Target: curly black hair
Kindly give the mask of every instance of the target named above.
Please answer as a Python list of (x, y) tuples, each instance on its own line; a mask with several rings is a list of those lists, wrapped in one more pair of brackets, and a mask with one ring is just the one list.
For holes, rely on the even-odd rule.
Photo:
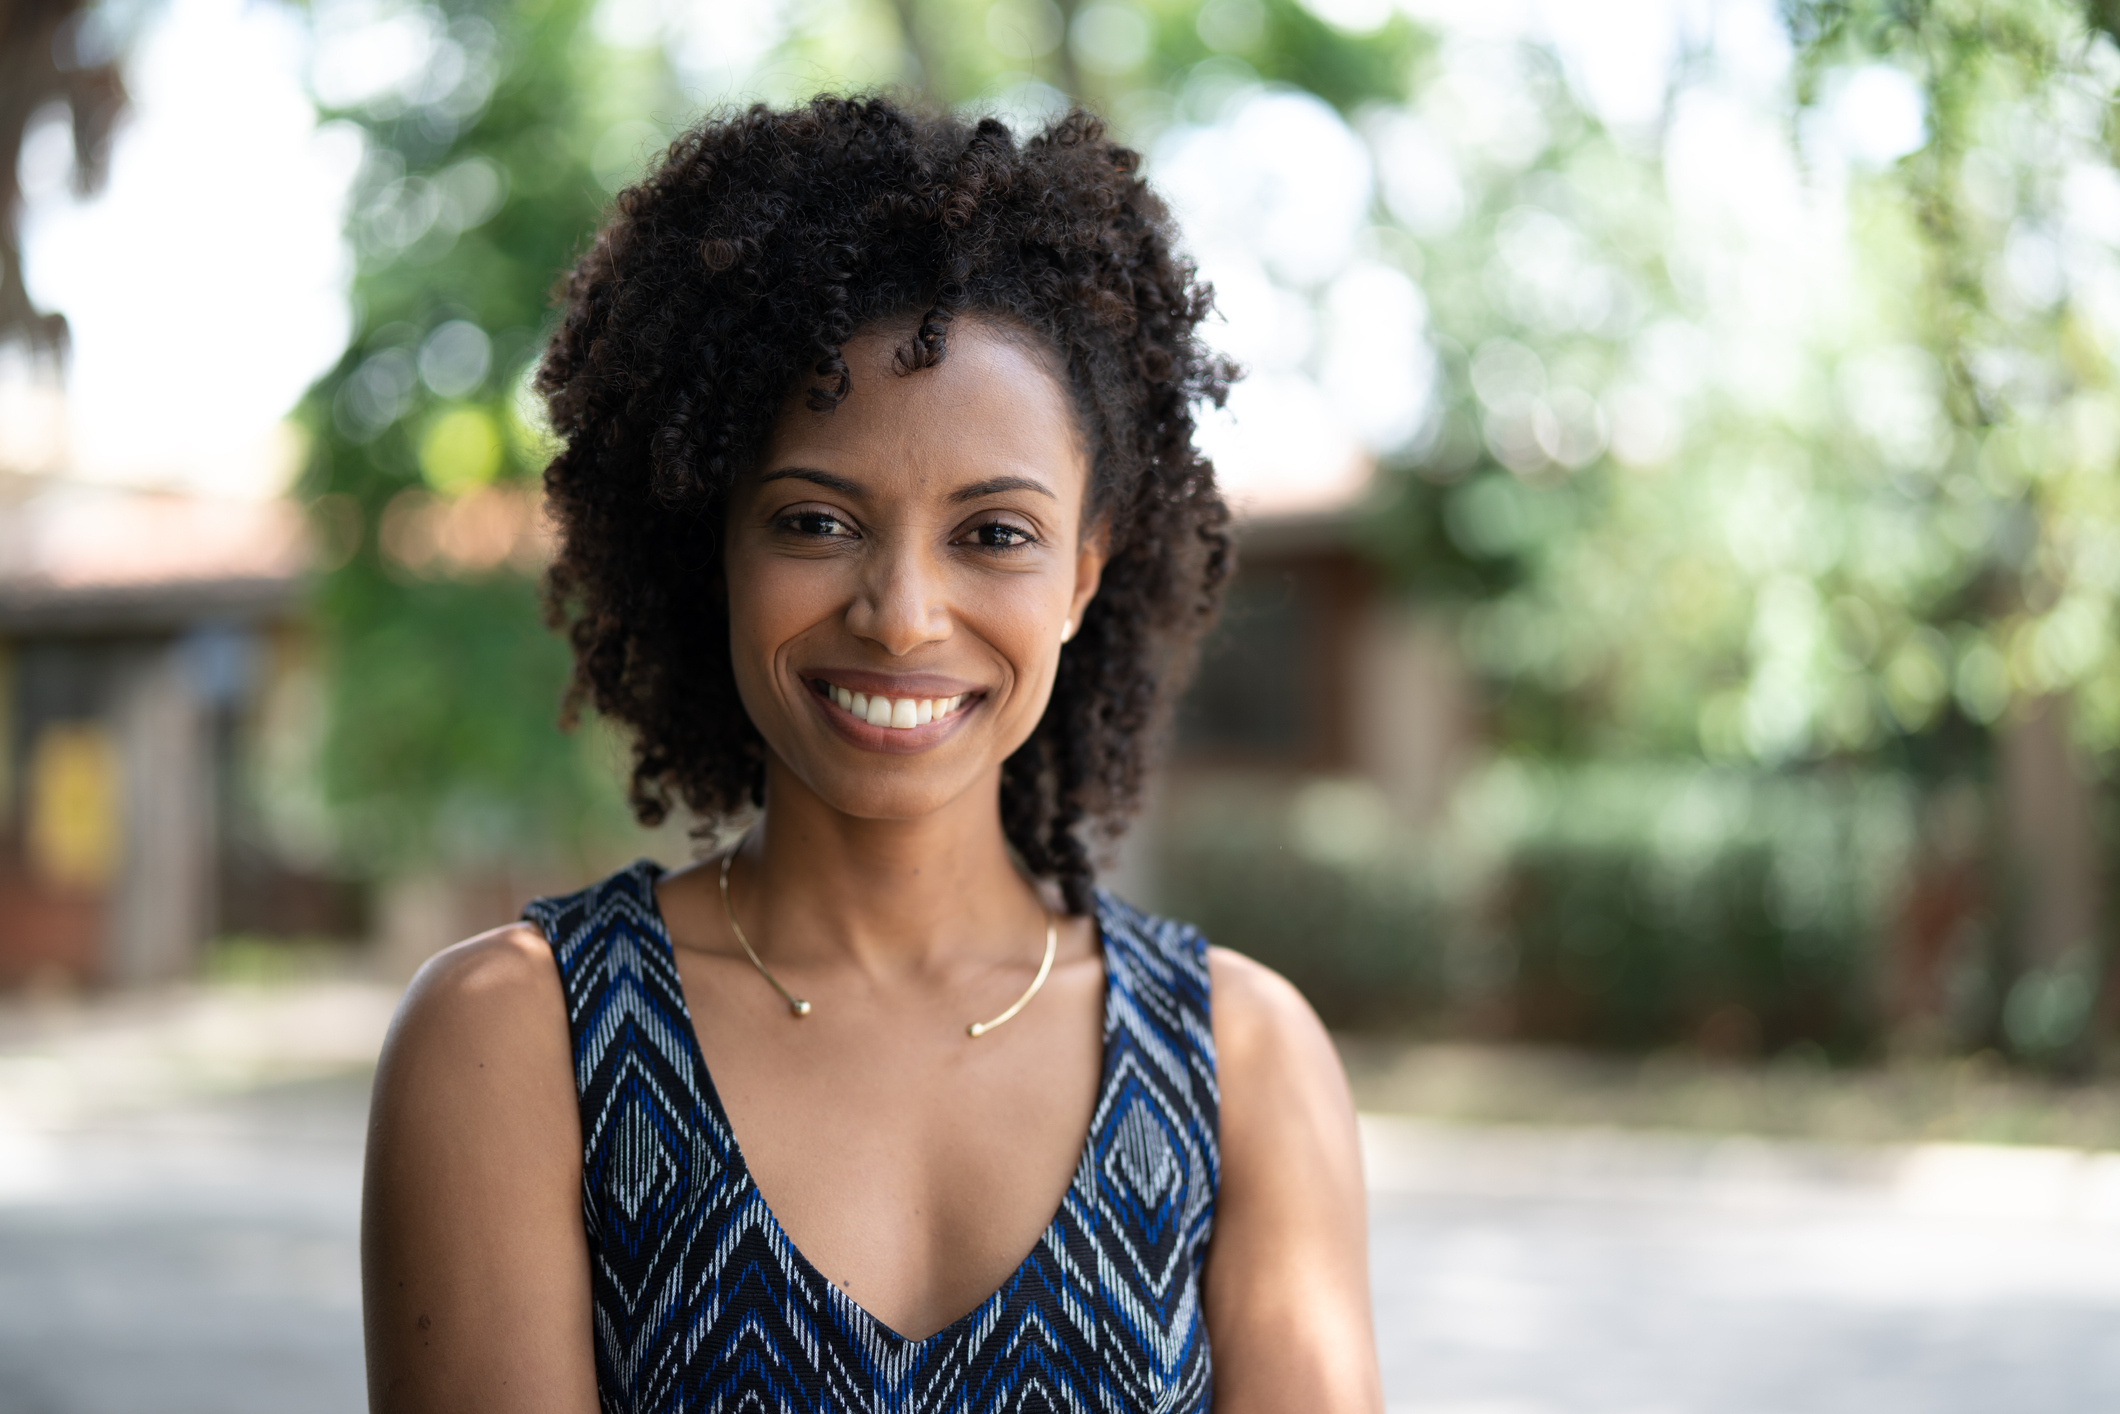
[(952, 319), (979, 316), (1036, 335), (1065, 374), (1092, 463), (1087, 522), (1108, 524), (1108, 557), (1099, 592), (1062, 655), (1049, 706), (1034, 733), (1004, 764), (1001, 806), (1006, 837), (1035, 875), (1056, 880), (1071, 911), (1087, 911), (1095, 875), (1086, 830), (1113, 839), (1136, 806), (1152, 742), (1186, 676), (1233, 566), (1228, 510), (1193, 439), (1195, 407), (1223, 404), (1235, 370), (1196, 339), (1212, 295), (1175, 249), (1172, 217), (1139, 176), (1139, 155), (1109, 140), (1099, 119), (1076, 110), (1020, 145), (1005, 124), (918, 111), (887, 98), (823, 96), (787, 111), (762, 106), (705, 120), (672, 143), (657, 170), (617, 197), (615, 213), (559, 288), (565, 318), (536, 376), (563, 447), (544, 474), (561, 548), (546, 581), (547, 614), (575, 651), (568, 718), (586, 702), (633, 733), (632, 806), (644, 824), (660, 823), (676, 797), (708, 823), (762, 800), (764, 747), (739, 700), (731, 666), (721, 559), (723, 506), (733, 480), (752, 463), (784, 401), (806, 381), (810, 406), (827, 411), (849, 395), (842, 347), (857, 331), (900, 320), (912, 330), (896, 364), (907, 377), (946, 358)]

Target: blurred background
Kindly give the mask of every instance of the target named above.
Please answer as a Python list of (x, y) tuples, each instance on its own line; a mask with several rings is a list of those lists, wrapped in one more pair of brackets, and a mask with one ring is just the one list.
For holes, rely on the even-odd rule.
[(1082, 101), (1143, 152), (1218, 300), (1211, 338), (1250, 374), (1204, 434), (1241, 517), (1242, 567), (1150, 807), (1110, 870), (1116, 888), (1286, 972), (1338, 1032), (1368, 1119), (1380, 1325), (1394, 1410), (1451, 1413), (2080, 1408), (2120, 1396), (2120, 1054), (2113, 862), (2120, 847), (2120, 122), (2120, 7), (2097, 0), (988, 0), (0, 0), (0, 294), (0, 1404), (11, 1410), (360, 1407), (353, 1207), (366, 1074), (397, 987), (435, 949), (642, 854), (684, 859), (684, 822), (647, 834), (629, 822), (616, 733), (555, 726), (567, 655), (536, 613), (546, 429), (527, 382), (553, 318), (548, 291), (616, 194), (706, 109), (882, 86), (1030, 126)]

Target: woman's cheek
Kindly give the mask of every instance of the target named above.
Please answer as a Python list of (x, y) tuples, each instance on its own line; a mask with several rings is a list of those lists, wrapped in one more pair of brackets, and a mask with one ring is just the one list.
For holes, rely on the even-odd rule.
[(779, 651), (789, 641), (790, 607), (786, 586), (778, 584), (770, 566), (733, 557), (729, 563), (731, 585), (742, 586), (729, 594), (731, 666), (747, 711), (757, 723), (762, 713), (772, 711), (774, 664)]
[(1068, 598), (1043, 576), (1020, 585), (1014, 592), (989, 592), (984, 599), (980, 634), (998, 649), (1011, 669), (1011, 717), (1022, 717), (1027, 731), (1044, 711), (1057, 661), (1052, 647)]

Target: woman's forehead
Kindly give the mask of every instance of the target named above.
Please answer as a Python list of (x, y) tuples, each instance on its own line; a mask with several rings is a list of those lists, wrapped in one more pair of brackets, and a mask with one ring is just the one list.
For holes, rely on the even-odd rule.
[(848, 341), (842, 352), (851, 381), (847, 397), (827, 410), (812, 409), (800, 395), (786, 401), (769, 437), (761, 471), (794, 463), (833, 462), (822, 469), (854, 474), (912, 470), (931, 473), (1038, 474), (1057, 480), (1055, 494), (1079, 493), (1088, 471), (1070, 398), (1034, 342), (981, 321), (959, 319), (950, 329), (947, 354), (938, 364), (907, 371), (898, 356), (908, 330), (867, 329)]

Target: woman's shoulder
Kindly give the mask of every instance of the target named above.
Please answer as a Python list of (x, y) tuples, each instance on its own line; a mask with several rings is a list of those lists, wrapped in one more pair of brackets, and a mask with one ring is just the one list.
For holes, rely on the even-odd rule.
[(436, 952), (414, 975), (401, 1004), (457, 1009), (512, 1008), (557, 980), (552, 948), (538, 926), (523, 920), (489, 930)]
[(530, 900), (524, 910), (524, 918), (538, 930), (565, 967), (568, 958), (585, 947), (617, 935), (634, 936), (654, 929), (659, 919), (655, 885), (667, 872), (655, 861), (643, 858), (575, 892)]
[(530, 923), (516, 923), (485, 932), (440, 951), (421, 967), (402, 996), (386, 1042), (390, 1058), (400, 1064), (454, 1066), (468, 1057), (543, 1052), (556, 1040), (564, 1057), (567, 1037), (561, 980), (545, 936)]
[(654, 861), (644, 859), (574, 892), (535, 899), (525, 907), (523, 921), (496, 928), (441, 950), (422, 967), (406, 990), (392, 1027), (392, 1042), (416, 1043), (432, 1033), (456, 1046), (484, 1044), (482, 1037), (534, 1038), (541, 1049), (550, 1050), (556, 1038), (564, 1055), (568, 1044), (565, 992), (568, 964), (616, 936), (638, 937), (651, 931), (657, 916), (653, 887), (663, 871)]
[(1324, 1025), (1301, 992), (1277, 972), (1248, 956), (1214, 945), (1205, 950), (1214, 1003), (1215, 1033), (1219, 1063), (1225, 1074), (1231, 1070), (1296, 1068), (1313, 1074), (1312, 1079), (1340, 1079), (1338, 1058)]
[(1179, 999), (1211, 1018), (1217, 1069), (1226, 1079), (1234, 1072), (1241, 1087), (1247, 1073), (1290, 1067), (1310, 1085), (1344, 1085), (1336, 1053), (1324, 1026), (1300, 991), (1274, 970), (1244, 955), (1213, 945), (1192, 923), (1147, 912), (1101, 889), (1096, 898), (1108, 956), (1116, 952), (1123, 966), (1156, 979)]

